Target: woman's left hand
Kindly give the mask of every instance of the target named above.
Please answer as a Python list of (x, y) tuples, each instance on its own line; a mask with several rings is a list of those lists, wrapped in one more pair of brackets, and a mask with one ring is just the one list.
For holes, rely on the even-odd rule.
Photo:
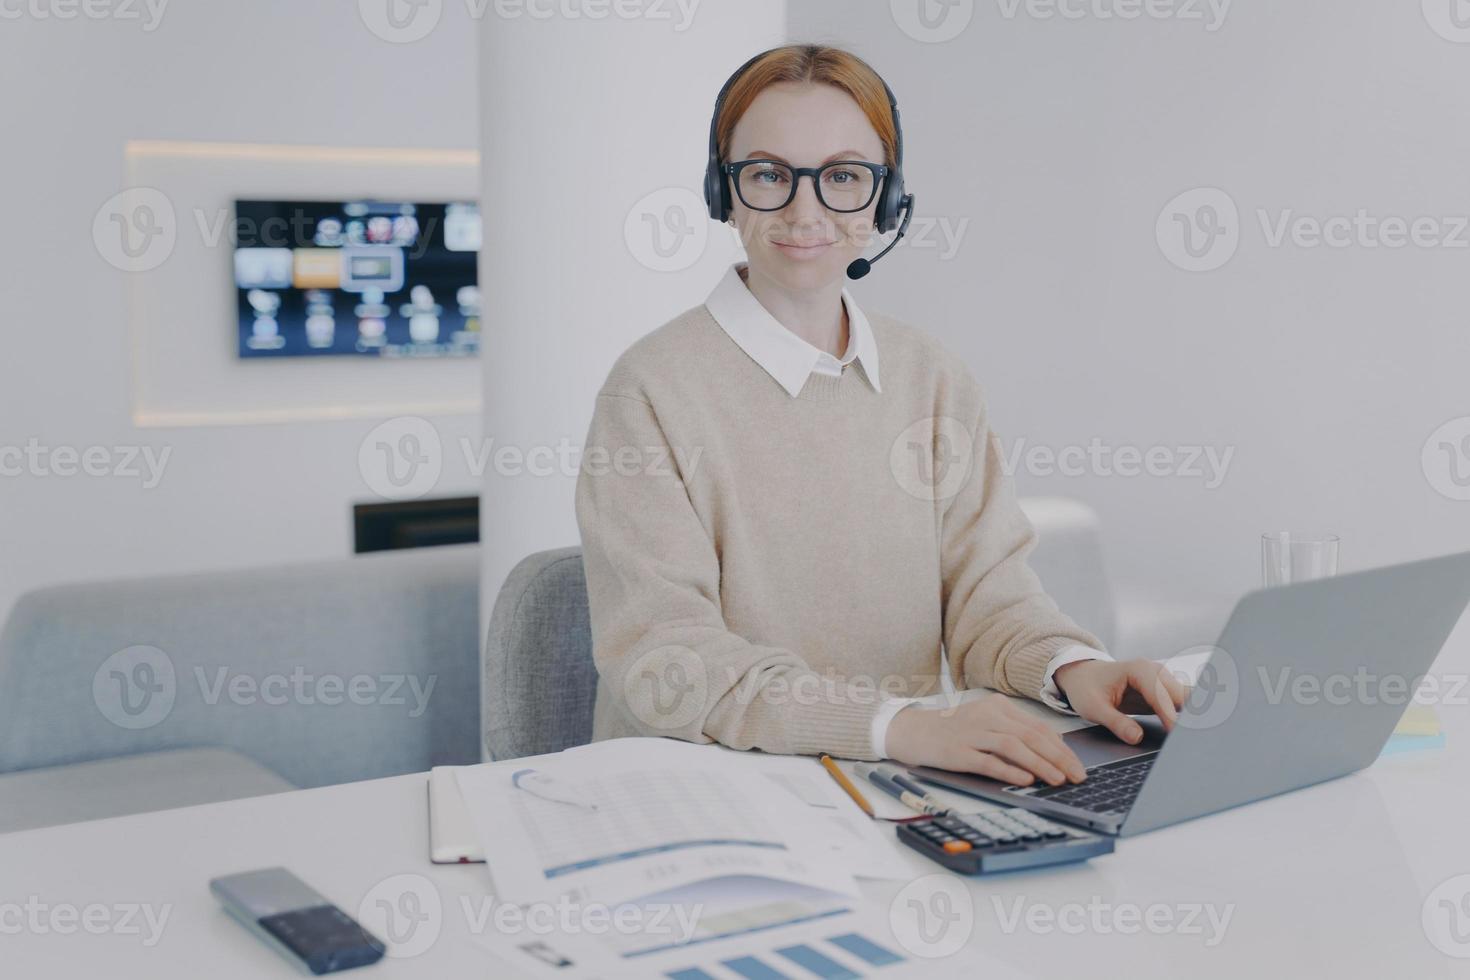
[(1155, 713), (1161, 720), (1166, 732), (1170, 731), (1187, 697), (1187, 689), (1164, 665), (1146, 658), (1124, 661), (1087, 660), (1070, 663), (1057, 670), (1053, 678), (1073, 709), (1081, 717), (1102, 725), (1126, 743), (1135, 744), (1142, 739), (1143, 729), (1129, 714)]

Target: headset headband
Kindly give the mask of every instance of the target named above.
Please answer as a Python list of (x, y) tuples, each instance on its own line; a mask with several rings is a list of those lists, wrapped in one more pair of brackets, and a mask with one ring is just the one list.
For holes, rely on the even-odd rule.
[[(772, 48), (757, 54), (746, 61), (724, 83), (717, 96), (709, 130), (709, 156), (718, 163), (717, 126), (723, 106), (729, 90), (752, 64), (779, 48)], [(903, 139), (896, 99), (891, 89), (881, 75), (868, 66), (883, 86), (889, 105), (895, 128), (895, 167), (901, 170), (903, 162)]]

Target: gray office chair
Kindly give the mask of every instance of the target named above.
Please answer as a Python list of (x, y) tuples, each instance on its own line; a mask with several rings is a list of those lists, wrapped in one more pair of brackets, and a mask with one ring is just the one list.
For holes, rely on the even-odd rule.
[[(580, 547), (533, 553), (513, 569), (495, 600), (484, 653), (481, 700), (484, 747), (490, 759), (499, 760), (553, 752), (590, 742), (597, 681)], [(1019, 502), (1041, 538), (1028, 562), (1061, 608), (1108, 646), (1113, 645), (1115, 629), (1113, 598), (1103, 563), (1096, 515), (1089, 507), (1071, 499), (1032, 497)]]
[(572, 547), (531, 554), (513, 568), (498, 594), (488, 628), (481, 688), (481, 714), (485, 749), (490, 759), (500, 760), (553, 752), (590, 742), (597, 676), (592, 656), (592, 642), (581, 547)]

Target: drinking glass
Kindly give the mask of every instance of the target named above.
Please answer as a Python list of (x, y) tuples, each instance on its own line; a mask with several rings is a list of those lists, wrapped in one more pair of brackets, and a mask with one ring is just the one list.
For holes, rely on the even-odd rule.
[(1262, 566), (1264, 587), (1272, 587), (1332, 576), (1337, 573), (1340, 538), (1333, 533), (1279, 531), (1262, 534)]

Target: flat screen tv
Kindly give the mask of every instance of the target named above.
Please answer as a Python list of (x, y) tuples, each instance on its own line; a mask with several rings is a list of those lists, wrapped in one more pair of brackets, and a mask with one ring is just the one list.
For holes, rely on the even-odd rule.
[(306, 201), (236, 199), (233, 270), (238, 318), (238, 356), (243, 359), (337, 356), (397, 358), (475, 357), (480, 347), (481, 308), (476, 266), (482, 231), (476, 202), (418, 203), (372, 200)]

